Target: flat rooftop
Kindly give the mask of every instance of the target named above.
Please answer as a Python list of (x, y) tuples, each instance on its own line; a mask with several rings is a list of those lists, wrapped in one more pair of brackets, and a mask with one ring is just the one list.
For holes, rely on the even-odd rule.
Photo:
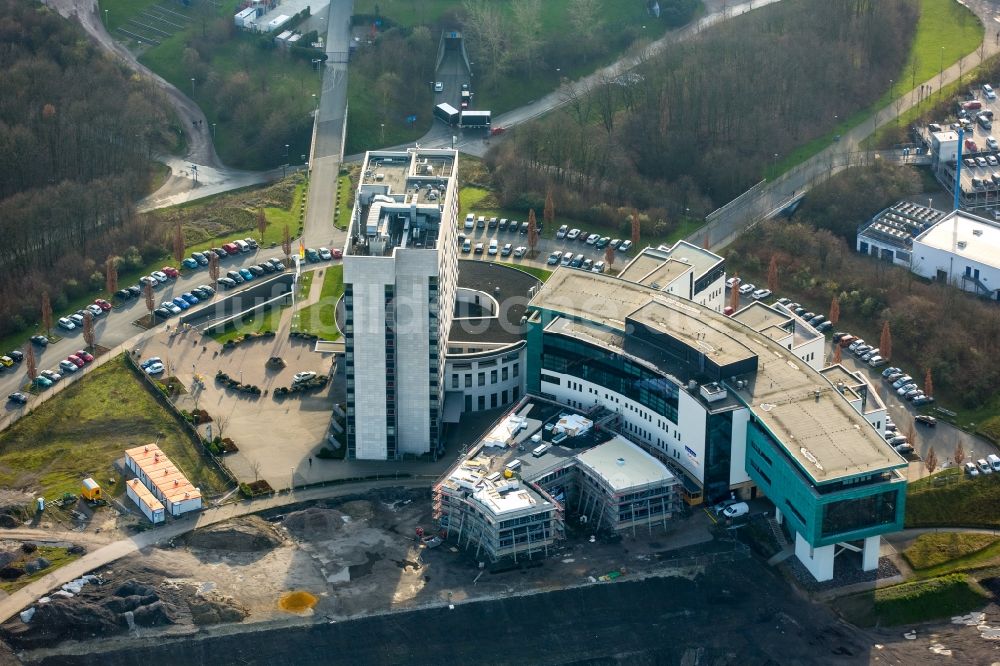
[(648, 247), (643, 250), (618, 274), (621, 279), (639, 283), (658, 288), (664, 288), (685, 272), (689, 266), (693, 271), (695, 278), (699, 278), (723, 261), (721, 256), (682, 240), (671, 247), (661, 246), (656, 248)]
[(911, 248), (913, 238), (940, 220), (946, 214), (941, 211), (914, 203), (909, 201), (903, 200), (884, 210), (875, 215), (866, 225), (859, 229), (859, 235), (886, 244), (905, 249)]
[(614, 491), (619, 492), (667, 483), (679, 483), (674, 476), (662, 463), (636, 445), (621, 437), (617, 436), (611, 440), (576, 455), (578, 461), (595, 475), (604, 480)]
[(495, 312), (484, 312), (477, 316), (457, 316), (453, 319), (448, 339), (449, 345), (476, 343), (513, 344), (524, 339), (521, 319), (525, 316), (527, 304), (531, 297), (530, 291), (541, 284), (539, 280), (528, 273), (492, 262), (477, 260), (459, 260), (458, 288), (478, 291), (488, 295), (500, 306)]
[(788, 324), (792, 321), (791, 317), (759, 301), (754, 301), (733, 314), (731, 318), (740, 322), (756, 331), (761, 332), (770, 327), (779, 327), (787, 336), (790, 332), (782, 327)]
[(958, 210), (948, 214), (939, 222), (916, 238), (918, 242), (937, 249), (953, 253), (985, 265), (1000, 267), (1000, 225), (980, 217)]
[(735, 358), (748, 354), (757, 357), (757, 372), (748, 377), (744, 391), (727, 386), (777, 438), (805, 473), (819, 484), (847, 477), (906, 465), (905, 460), (887, 444), (872, 426), (816, 371), (772, 340), (737, 321), (689, 301), (682, 301), (643, 286), (606, 275), (559, 268), (528, 305), (625, 331), (625, 318), (648, 306), (645, 319), (667, 326), (681, 324), (685, 341), (696, 345), (700, 341), (711, 346), (713, 353)]
[(740, 340), (723, 327), (719, 327), (701, 317), (698, 310), (689, 306), (690, 301), (683, 302), (671, 298), (651, 301), (642, 306), (630, 315), (633, 320), (681, 341), (688, 346), (698, 350), (721, 367), (753, 359), (756, 355)]
[(699, 278), (723, 261), (722, 257), (708, 250), (692, 244), (683, 240), (679, 240), (671, 247), (661, 246), (657, 249), (665, 252), (668, 257), (690, 264), (694, 267), (695, 277)]
[(202, 497), (200, 492), (172, 462), (156, 444), (141, 445), (125, 451), (126, 455), (134, 460), (137, 467), (142, 470), (155, 488), (167, 502), (179, 502)]

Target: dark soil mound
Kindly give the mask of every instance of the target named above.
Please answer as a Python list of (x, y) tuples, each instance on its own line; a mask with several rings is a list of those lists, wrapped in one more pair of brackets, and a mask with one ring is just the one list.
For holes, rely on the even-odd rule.
[(212, 550), (223, 550), (231, 552), (259, 552), (273, 549), (283, 542), (283, 538), (274, 526), (257, 516), (247, 516), (190, 533), (183, 539), (190, 547)]

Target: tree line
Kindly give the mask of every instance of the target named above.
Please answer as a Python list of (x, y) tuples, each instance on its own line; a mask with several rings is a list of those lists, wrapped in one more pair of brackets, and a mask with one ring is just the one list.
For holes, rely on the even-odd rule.
[(0, 335), (14, 332), (37, 320), (40, 294), (48, 290), (56, 307), (72, 297), (98, 274), (108, 254), (133, 246), (137, 255), (157, 240), (157, 232), (134, 213), (134, 200), (143, 194), (148, 184), (151, 154), (169, 144), (170, 136), (161, 98), (155, 87), (97, 49), (79, 27), (43, 6), (11, 0), (0, 0), (0, 91), (0, 198), (0, 320)]
[(581, 218), (600, 206), (664, 209), (667, 220), (687, 212), (703, 215), (744, 191), (793, 150), (829, 132), (841, 120), (878, 99), (903, 67), (917, 20), (914, 0), (808, 2), (790, 0), (724, 23), (646, 59), (630, 74), (602, 80), (593, 90), (580, 90), (567, 83), (562, 90), (565, 104), (559, 113), (519, 128), (488, 157), (505, 206), (526, 198), (538, 201), (545, 186), (555, 186), (561, 211)]

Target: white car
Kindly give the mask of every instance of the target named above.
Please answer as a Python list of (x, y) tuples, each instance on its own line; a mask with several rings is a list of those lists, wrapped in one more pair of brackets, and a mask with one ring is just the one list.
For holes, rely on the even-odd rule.
[(306, 382), (313, 379), (317, 376), (317, 373), (313, 371), (305, 371), (296, 373), (293, 377), (293, 384), (297, 384), (301, 383)]
[(568, 225), (562, 225), (558, 230), (556, 234), (556, 239), (562, 239), (566, 237), (569, 230)]
[(498, 243), (496, 239), (492, 239), (489, 244), (488, 249), (488, 254), (492, 256), (497, 255), (498, 251)]
[(765, 299), (771, 296), (773, 294), (769, 289), (763, 288), (755, 290), (752, 294), (752, 298), (756, 300), (760, 300)]
[(576, 240), (579, 236), (581, 232), (579, 228), (574, 228), (569, 230), (565, 237), (569, 240)]
[(95, 318), (103, 315), (104, 311), (100, 307), (95, 304), (87, 305), (87, 309), (93, 314)]
[(328, 248), (322, 247), (318, 251), (319, 255), (322, 260), (332, 260), (332, 253)]
[(592, 269), (591, 267), (591, 272), (597, 273), (601, 273), (605, 272), (606, 265), (604, 261), (598, 261), (594, 263)]
[(59, 366), (63, 372), (74, 373), (79, 369), (75, 364), (68, 360), (64, 360), (60, 362)]
[(464, 225), (464, 229), (468, 231), (469, 230), (473, 230), (475, 226), (475, 216), (470, 213), (466, 215)]
[(156, 362), (147, 366), (144, 370), (148, 375), (155, 375), (160, 374), (164, 372), (164, 367), (162, 363)]
[(996, 150), (1000, 149), (1000, 144), (998, 144), (997, 139), (992, 136), (987, 137), (985, 142), (987, 147), (991, 150)]
[(76, 329), (76, 324), (67, 317), (63, 317), (58, 319), (58, 326), (63, 329), (68, 331)]
[(589, 245), (594, 245), (600, 238), (599, 234), (594, 233), (587, 236), (586, 243)]
[(990, 84), (983, 84), (982, 89), (984, 94), (987, 99), (992, 100), (998, 99), (994, 90)]
[(165, 273), (161, 271), (153, 271), (150, 275), (156, 280), (160, 283), (166, 283), (169, 279)]
[(732, 289), (734, 285), (735, 285), (741, 281), (738, 277), (731, 277), (726, 280), (726, 289)]
[(617, 251), (626, 252), (630, 250), (632, 246), (632, 240), (625, 240), (617, 247)]
[(165, 301), (159, 306), (169, 311), (173, 314), (178, 314), (182, 311), (180, 307), (174, 303), (169, 301)]
[(438, 81), (434, 83), (434, 91), (437, 92), (443, 92), (444, 88), (443, 82)]
[(727, 507), (722, 511), (722, 515), (727, 518), (731, 519), (746, 515), (749, 513), (749, 505), (745, 502), (738, 502)]
[(521, 258), (525, 256), (527, 252), (527, 248), (523, 246), (519, 246), (514, 249), (513, 254), (514, 258)]
[(744, 283), (739, 288), (739, 292), (744, 295), (750, 294), (756, 290), (756, 286), (751, 283)]
[(573, 252), (566, 252), (562, 257), (561, 262), (560, 262), (562, 266), (569, 266), (573, 258)]

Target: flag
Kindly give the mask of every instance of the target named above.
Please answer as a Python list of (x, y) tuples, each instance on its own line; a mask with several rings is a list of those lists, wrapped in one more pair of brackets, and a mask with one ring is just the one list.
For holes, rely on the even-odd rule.
[(299, 256), (300, 259), (305, 257), (305, 249), (304, 244), (300, 239)]

